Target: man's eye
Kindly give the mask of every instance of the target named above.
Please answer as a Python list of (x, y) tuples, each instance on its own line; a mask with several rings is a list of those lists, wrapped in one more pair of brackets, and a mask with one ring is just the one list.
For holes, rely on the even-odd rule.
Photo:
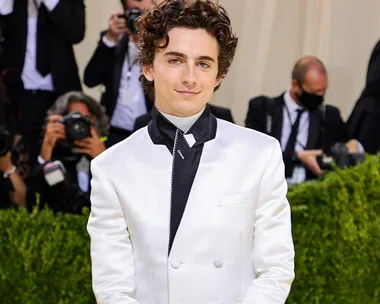
[(180, 62), (180, 60), (178, 59), (170, 59), (169, 62), (171, 64), (179, 64)]
[(209, 68), (210, 66), (208, 63), (204, 62), (200, 62), (199, 65), (201, 68)]

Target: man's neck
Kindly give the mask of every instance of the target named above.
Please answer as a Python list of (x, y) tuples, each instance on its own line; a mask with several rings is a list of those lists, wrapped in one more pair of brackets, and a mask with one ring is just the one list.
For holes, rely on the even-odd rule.
[(202, 114), (205, 108), (204, 107), (201, 111), (191, 116), (185, 117), (181, 117), (172, 115), (165, 113), (158, 109), (159, 112), (168, 120), (179, 129), (185, 132), (191, 127)]
[(289, 93), (292, 99), (298, 106), (302, 107), (301, 103), (299, 101), (297, 96), (293, 90), (291, 89)]

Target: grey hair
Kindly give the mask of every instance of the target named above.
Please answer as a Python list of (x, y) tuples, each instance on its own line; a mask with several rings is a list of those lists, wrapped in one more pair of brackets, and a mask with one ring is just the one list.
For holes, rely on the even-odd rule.
[(48, 116), (55, 115), (60, 115), (64, 116), (68, 114), (68, 109), (71, 104), (77, 102), (81, 102), (87, 105), (90, 112), (96, 116), (95, 129), (99, 136), (102, 137), (107, 136), (110, 128), (109, 119), (106, 113), (105, 108), (101, 104), (91, 97), (81, 92), (77, 91), (71, 91), (60, 96), (55, 102), (51, 108), (47, 112)]

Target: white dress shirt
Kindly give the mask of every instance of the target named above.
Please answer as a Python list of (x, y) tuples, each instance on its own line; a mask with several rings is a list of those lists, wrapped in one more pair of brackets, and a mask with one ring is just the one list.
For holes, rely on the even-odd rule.
[[(25, 90), (37, 90), (54, 91), (53, 79), (51, 74), (49, 74), (44, 77), (39, 73), (36, 67), (37, 45), (37, 33), (38, 11), (33, 0), (28, 0), (28, 27), (27, 38), (26, 51), (24, 65), (22, 74), (22, 78)], [(36, 4), (39, 5), (44, 4), (49, 11), (51, 11), (55, 8), (59, 1), (60, 0), (36, 0)]]
[[(118, 93), (118, 97), (115, 109), (110, 121), (111, 126), (130, 131), (134, 131), (135, 119), (147, 112), (144, 93), (139, 79), (141, 72), (141, 67), (138, 61), (138, 48), (133, 41), (129, 40), (128, 50), (128, 54), (125, 58), (123, 65)], [(116, 43), (108, 40), (105, 34), (102, 39), (104, 44), (108, 47), (116, 47)]]
[[(286, 148), (287, 142), (291, 133), (292, 126), (297, 118), (297, 110), (303, 108), (295, 102), (291, 96), (289, 91), (287, 91), (284, 96), (285, 105), (283, 109), (283, 121), (281, 139), (281, 147), (283, 152)], [(301, 115), (299, 128), (295, 147), (295, 151), (297, 152), (305, 150), (308, 138), (309, 132), (309, 126), (310, 116), (308, 111), (304, 111)], [(300, 166), (295, 166), (292, 177), (287, 179), (289, 185), (297, 184), (305, 181), (306, 177), (306, 169)]]

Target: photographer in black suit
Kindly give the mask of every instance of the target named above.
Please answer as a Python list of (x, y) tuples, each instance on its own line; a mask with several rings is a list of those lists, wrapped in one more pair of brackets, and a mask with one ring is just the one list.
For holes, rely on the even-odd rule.
[[(347, 153), (352, 152), (358, 152), (362, 147), (356, 140), (349, 140), (347, 128), (341, 117), (339, 109), (333, 106), (323, 104), (328, 84), (327, 72), (322, 62), (314, 57), (304, 57), (297, 61), (293, 70), (290, 90), (275, 98), (270, 98), (262, 96), (250, 100), (248, 113), (245, 121), (246, 127), (271, 135), (280, 141), (283, 152), (286, 178), (290, 184), (296, 184), (323, 174), (323, 155), (334, 153), (338, 150), (342, 153), (345, 148)], [(343, 143), (343, 151), (341, 145), (333, 146), (338, 143)]]
[(68, 92), (57, 99), (54, 105), (48, 112), (47, 123), (45, 127), (42, 146), (38, 160), (39, 165), (33, 172), (28, 193), (28, 205), (30, 209), (36, 202), (36, 194), (38, 194), (41, 205), (46, 204), (55, 211), (70, 212), (81, 212), (82, 206), (89, 206), (90, 176), (89, 166), (90, 161), (105, 150), (104, 138), (108, 133), (109, 127), (108, 118), (105, 113), (104, 107), (90, 97), (80, 92)]
[(141, 69), (138, 57), (137, 37), (134, 28), (134, 19), (139, 13), (152, 7), (153, 3), (152, 0), (121, 0), (124, 10), (116, 13), (110, 17), (108, 30), (102, 33), (96, 49), (85, 70), (84, 77), (84, 83), (89, 87), (93, 87), (101, 84), (105, 86), (105, 91), (102, 97), (101, 102), (105, 107), (110, 120), (111, 127), (107, 145), (110, 146), (126, 138), (133, 132), (136, 118), (148, 112), (152, 109), (153, 104), (148, 96), (144, 93), (139, 80)]
[(76, 62), (73, 49), (73, 45), (82, 41), (85, 33), (85, 11), (84, 0), (0, 0), (0, 21), (2, 25), (4, 40), (2, 44), (3, 52), (0, 61), (1, 76), (13, 105), (13, 114), (22, 121), (20, 127), (24, 135), (29, 152), (31, 162), (36, 159), (40, 148), (37, 144), (40, 140), (41, 130), (47, 110), (51, 107), (57, 97), (66, 92), (73, 90), (80, 90), (81, 86)]

